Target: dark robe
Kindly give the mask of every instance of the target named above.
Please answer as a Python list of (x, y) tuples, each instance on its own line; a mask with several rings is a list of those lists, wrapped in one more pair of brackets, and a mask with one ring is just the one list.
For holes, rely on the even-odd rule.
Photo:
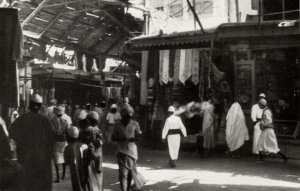
[(74, 143), (70, 143), (66, 148), (64, 153), (65, 161), (66, 165), (70, 166), (70, 170), (72, 186), (73, 191), (82, 191), (84, 187), (87, 183), (87, 178), (85, 178), (84, 173), (83, 159), (82, 156), (80, 149), (81, 148), (83, 144), (78, 142), (72, 142)]
[(49, 121), (45, 116), (38, 113), (29, 112), (23, 115), (18, 118), (12, 125), (10, 132), (10, 137), (15, 140), (17, 147), (17, 156), (18, 162), (22, 165), (24, 176), (22, 180), (22, 184), (24, 189), (30, 191), (51, 191), (52, 185), (52, 178), (51, 163), (53, 147), (53, 142), (54, 132)]

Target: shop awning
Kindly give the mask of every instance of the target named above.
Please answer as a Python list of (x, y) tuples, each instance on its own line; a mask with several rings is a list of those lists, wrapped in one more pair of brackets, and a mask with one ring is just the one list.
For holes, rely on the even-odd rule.
[(298, 35), (300, 34), (299, 21), (265, 21), (260, 23), (256, 22), (236, 23), (230, 23), (222, 24), (217, 28), (216, 32), (216, 36), (218, 39), (235, 38), (239, 38), (268, 37), (289, 36)]
[(184, 48), (184, 47), (188, 48), (192, 46), (195, 47), (207, 47), (211, 46), (209, 45), (211, 40), (216, 39), (215, 32), (214, 30), (206, 31), (208, 32), (204, 34), (199, 30), (194, 30), (196, 31), (181, 32), (179, 33), (165, 34), (149, 36), (144, 36), (136, 37), (127, 42), (128, 45), (134, 50), (143, 50), (155, 48), (162, 49), (169, 49)]

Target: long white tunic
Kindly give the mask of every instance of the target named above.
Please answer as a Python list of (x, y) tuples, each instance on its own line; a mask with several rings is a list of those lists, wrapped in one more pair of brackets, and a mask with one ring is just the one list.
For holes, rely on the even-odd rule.
[(249, 136), (248, 131), (245, 120), (245, 117), (241, 108), (240, 104), (236, 102), (230, 108), (227, 114), (226, 119), (226, 141), (230, 151), (233, 151), (238, 149), (243, 145), (245, 141), (249, 140)]
[[(279, 147), (278, 149), (278, 144), (276, 136), (273, 128), (267, 128), (261, 132), (260, 137), (259, 136), (257, 147), (258, 147), (258, 151), (268, 152), (271, 153), (276, 153), (280, 151)], [(271, 123), (273, 122), (272, 118), (272, 114), (270, 110), (268, 108), (264, 113), (264, 119), (262, 120), (267, 120), (267, 123)]]
[[(260, 122), (257, 122), (254, 127), (253, 140), (253, 146), (252, 153), (254, 154), (258, 154), (258, 150), (257, 145), (258, 139), (261, 133), (260, 126)], [(251, 113), (251, 118), (254, 123), (255, 121), (256, 123), (257, 119), (261, 119), (262, 117), (263, 109), (260, 108), (258, 104), (256, 104), (252, 106)]]
[(165, 123), (162, 133), (162, 139), (165, 139), (167, 135), (168, 135), (168, 144), (169, 152), (171, 160), (177, 160), (180, 146), (180, 134), (169, 135), (168, 134), (168, 131), (174, 129), (180, 129), (183, 135), (186, 136), (187, 136), (186, 129), (181, 120), (180, 117), (179, 117), (175, 115), (170, 115), (172, 116), (168, 117)]

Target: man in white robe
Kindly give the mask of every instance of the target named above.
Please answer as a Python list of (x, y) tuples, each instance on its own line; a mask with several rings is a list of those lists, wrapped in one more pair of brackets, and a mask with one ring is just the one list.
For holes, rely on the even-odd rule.
[(234, 102), (236, 103), (233, 103), (228, 112), (226, 118), (226, 141), (230, 152), (232, 152), (237, 150), (241, 147), (242, 147), (245, 141), (249, 140), (249, 136), (248, 131), (245, 120), (245, 117), (239, 102)]
[(187, 136), (186, 129), (181, 120), (179, 116), (174, 115), (175, 109), (173, 106), (170, 106), (168, 110), (169, 116), (166, 121), (162, 132), (162, 136), (163, 142), (167, 136), (169, 152), (170, 156), (170, 161), (169, 165), (172, 167), (176, 167), (175, 160), (179, 159), (178, 158), (179, 149), (180, 147), (181, 135), (186, 136)]
[[(257, 146), (258, 139), (261, 133), (260, 126), (260, 122), (262, 117), (263, 111), (259, 105), (259, 101), (258, 103), (254, 104), (251, 109), (251, 118), (253, 122), (254, 126), (253, 141), (253, 146), (252, 153), (255, 154), (259, 154)], [(262, 93), (259, 95), (259, 99), (263, 99), (262, 98), (266, 99), (266, 97), (264, 93)]]

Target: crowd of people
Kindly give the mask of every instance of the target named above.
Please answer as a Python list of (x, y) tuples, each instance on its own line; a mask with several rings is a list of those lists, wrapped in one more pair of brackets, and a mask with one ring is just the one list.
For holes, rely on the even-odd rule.
[[(103, 144), (115, 145), (116, 149), (117, 161), (119, 165), (119, 177), (121, 190), (126, 191), (133, 187), (136, 190), (140, 190), (145, 181), (142, 175), (137, 171), (136, 164), (138, 157), (137, 147), (135, 143), (142, 132), (138, 123), (134, 118), (135, 114), (133, 109), (130, 105), (128, 99), (125, 99), (123, 105), (112, 104), (108, 107), (110, 111), (106, 111), (106, 103), (102, 101), (98, 107), (97, 103), (93, 106), (88, 103), (82, 109), (77, 105), (72, 117), (71, 115), (70, 108), (66, 103), (57, 104), (56, 99), (51, 99), (47, 108), (43, 104), (42, 97), (37, 94), (33, 94), (30, 100), (29, 109), (30, 111), (15, 118), (10, 128), (7, 128), (4, 120), (0, 120), (1, 145), (0, 162), (2, 171), (7, 163), (9, 167), (8, 171), (13, 171), (16, 177), (4, 181), (4, 177), (12, 175), (5, 172), (0, 173), (0, 188), (17, 187), (16, 190), (32, 191), (51, 190), (52, 186), (52, 163), (55, 165), (56, 177), (55, 183), (58, 183), (65, 178), (66, 172), (66, 167), (69, 166), (73, 191), (102, 191), (103, 171), (102, 167), (103, 159)], [(16, 159), (11, 161), (11, 151), (13, 150), (11, 140), (13, 140), (16, 150)], [(19, 184), (12, 184), (17, 181)]]
[[(116, 149), (116, 158), (119, 168), (119, 178), (121, 191), (126, 191), (130, 189), (139, 190), (143, 187), (145, 180), (137, 170), (136, 163), (138, 159), (138, 151), (136, 142), (142, 133), (139, 123), (135, 119), (135, 112), (126, 97), (123, 104), (111, 103), (108, 108), (105, 102), (92, 106), (89, 102), (82, 108), (77, 104), (73, 113), (70, 107), (65, 102), (58, 105), (56, 99), (51, 100), (48, 107), (43, 106), (43, 99), (37, 94), (33, 94), (30, 101), (29, 112), (21, 115), (14, 113), (11, 127), (7, 128), (5, 121), (0, 118), (0, 140), (1, 144), (0, 155), (0, 163), (2, 169), (6, 168), (12, 178), (3, 178), (8, 173), (0, 172), (0, 187), (15, 186), (20, 186), (17, 190), (37, 191), (42, 190), (51, 190), (52, 184), (52, 161), (55, 167), (56, 175), (55, 183), (58, 183), (65, 178), (67, 165), (69, 165), (73, 191), (101, 191), (103, 178), (103, 145), (111, 146)], [(214, 103), (210, 100), (200, 103), (190, 103), (180, 109), (173, 106), (168, 107), (168, 116), (164, 124), (161, 137), (163, 141), (167, 140), (170, 158), (169, 164), (172, 168), (176, 167), (180, 146), (181, 138), (187, 136), (187, 131), (180, 117), (183, 113), (190, 116), (200, 114), (203, 119), (201, 135), (203, 139), (204, 156), (208, 156), (215, 144), (215, 128)], [(265, 154), (274, 153), (279, 155), (286, 163), (288, 159), (279, 149), (273, 123), (272, 113), (267, 104), (266, 96), (262, 92), (257, 103), (252, 107), (251, 116), (253, 123), (253, 154), (257, 154), (262, 162)], [(229, 156), (240, 156), (244, 143), (249, 140), (249, 134), (242, 108), (242, 100), (240, 96), (227, 111), (226, 118), (226, 140)], [(16, 160), (10, 160), (12, 150), (16, 151)], [(18, 181), (18, 184), (11, 184), (11, 181)], [(63, 170), (60, 176), (60, 169)]]

